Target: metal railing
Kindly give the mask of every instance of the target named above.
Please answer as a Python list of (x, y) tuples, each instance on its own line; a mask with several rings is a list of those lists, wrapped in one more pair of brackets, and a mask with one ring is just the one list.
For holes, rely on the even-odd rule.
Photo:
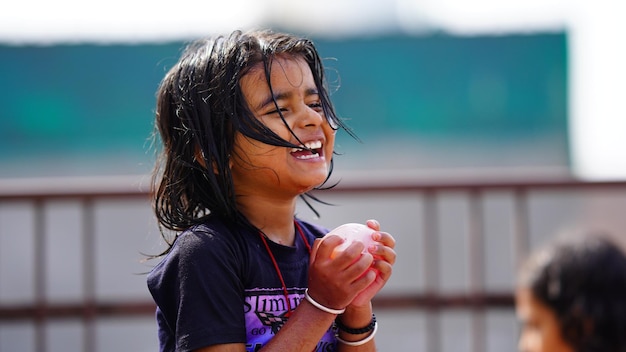
[[(455, 308), (472, 310), (472, 351), (485, 351), (485, 325), (483, 312), (488, 308), (511, 308), (514, 302), (512, 292), (492, 292), (485, 289), (484, 237), (483, 218), (483, 197), (486, 192), (501, 190), (511, 193), (514, 206), (514, 245), (515, 261), (519, 262), (525, 257), (529, 249), (529, 213), (528, 196), (529, 192), (560, 189), (578, 191), (594, 189), (614, 189), (626, 190), (626, 181), (583, 181), (571, 179), (540, 178), (520, 180), (448, 180), (428, 181), (411, 179), (388, 181), (343, 182), (332, 190), (333, 194), (367, 194), (375, 192), (421, 194), (423, 201), (423, 222), (424, 244), (423, 259), (424, 291), (405, 294), (387, 294), (375, 299), (376, 309), (407, 308), (424, 310), (428, 315), (426, 350), (433, 352), (441, 350), (439, 338), (441, 334), (437, 317), (440, 310)], [(0, 204), (15, 201), (21, 201), (32, 205), (34, 214), (35, 248), (34, 278), (35, 300), (33, 304), (4, 306), (0, 301), (0, 323), (22, 320), (29, 320), (35, 323), (35, 351), (46, 352), (46, 339), (43, 327), (47, 320), (61, 318), (81, 319), (84, 325), (84, 351), (93, 351), (95, 342), (94, 322), (98, 317), (119, 316), (153, 316), (155, 307), (152, 301), (130, 301), (111, 303), (97, 301), (95, 297), (94, 230), (94, 202), (104, 199), (133, 200), (148, 199), (148, 192), (133, 182), (112, 181), (108, 179), (92, 180), (85, 182), (71, 182), (63, 181), (57, 185), (46, 180), (45, 187), (36, 182), (0, 181)], [(56, 200), (72, 200), (80, 203), (82, 230), (82, 255), (84, 300), (71, 303), (53, 304), (46, 299), (46, 285), (45, 254), (47, 245), (45, 235), (44, 204)], [(426, 249), (438, 247), (438, 232), (436, 198), (445, 191), (459, 191), (467, 195), (469, 202), (468, 259), (470, 288), (464, 293), (441, 293), (437, 289), (440, 278), (438, 252)]]

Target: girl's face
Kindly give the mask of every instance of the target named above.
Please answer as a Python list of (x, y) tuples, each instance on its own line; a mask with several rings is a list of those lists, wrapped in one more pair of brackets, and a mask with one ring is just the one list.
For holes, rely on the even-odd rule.
[[(296, 57), (278, 57), (273, 60), (270, 77), (273, 95), (270, 91), (262, 66), (255, 67), (241, 79), (240, 84), (244, 96), (255, 117), (282, 138), (294, 144), (309, 147), (313, 152), (303, 149), (272, 146), (246, 137), (240, 134), (236, 134), (232, 164), (232, 173), (237, 195), (259, 194), (259, 192), (274, 196), (283, 194), (291, 196), (303, 193), (324, 182), (328, 174), (334, 146), (335, 133), (324, 116), (319, 95), (310, 69), (304, 59)], [(287, 127), (279, 115), (278, 110), (283, 114)], [(298, 137), (302, 144), (294, 137), (291, 131)], [(276, 99), (278, 107), (276, 107), (272, 98)]]
[(536, 299), (530, 290), (526, 288), (519, 288), (516, 293), (516, 311), (517, 317), (521, 324), (521, 332), (518, 347), (520, 352), (574, 352), (573, 348), (568, 345), (563, 339), (556, 315), (551, 309)]

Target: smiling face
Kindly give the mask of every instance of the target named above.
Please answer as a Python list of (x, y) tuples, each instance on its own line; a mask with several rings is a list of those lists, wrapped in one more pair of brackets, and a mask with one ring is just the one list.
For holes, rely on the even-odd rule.
[(573, 348), (564, 341), (556, 315), (550, 308), (535, 298), (531, 291), (526, 288), (519, 288), (516, 293), (516, 313), (521, 325), (521, 332), (518, 347), (520, 352), (574, 352)]
[(335, 132), (331, 127), (323, 113), (317, 88), (310, 69), (304, 59), (297, 57), (279, 56), (273, 60), (270, 76), (272, 91), (270, 91), (262, 65), (258, 65), (241, 78), (240, 84), (243, 94), (250, 109), (256, 118), (280, 137), (285, 140), (302, 148), (291, 148), (274, 146), (237, 134), (235, 138), (234, 151), (231, 162), (236, 195), (265, 194), (273, 197), (281, 195), (292, 197), (312, 189), (325, 181), (328, 175), (334, 146)]

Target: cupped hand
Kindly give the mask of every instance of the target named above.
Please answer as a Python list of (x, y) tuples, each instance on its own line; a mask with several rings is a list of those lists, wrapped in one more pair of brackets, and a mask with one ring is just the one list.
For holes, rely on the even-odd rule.
[(310, 296), (319, 303), (329, 308), (340, 309), (347, 307), (359, 293), (374, 283), (377, 275), (374, 271), (370, 269), (375, 261), (374, 256), (371, 252), (362, 253), (365, 246), (359, 242), (354, 242), (344, 250), (333, 254), (336, 247), (344, 241), (338, 236), (331, 235), (321, 239), (316, 240), (312, 249), (310, 262), (308, 288)]
[(396, 261), (395, 244), (395, 239), (389, 233), (380, 231), (380, 224), (375, 220), (368, 220), (365, 224), (377, 232), (372, 235), (377, 244), (368, 248), (369, 253), (375, 258), (368, 273), (376, 273), (375, 279), (365, 288), (351, 301), (350, 305), (354, 307), (363, 307), (368, 306), (373, 298), (385, 285), (391, 276), (392, 272), (392, 268)]

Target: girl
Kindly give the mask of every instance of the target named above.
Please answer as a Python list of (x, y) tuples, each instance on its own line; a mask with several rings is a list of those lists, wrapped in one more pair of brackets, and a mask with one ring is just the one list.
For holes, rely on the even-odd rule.
[(626, 352), (626, 256), (618, 247), (605, 238), (594, 235), (588, 235), (580, 238), (571, 238), (566, 241), (559, 242), (538, 252), (530, 258), (522, 273), (516, 295), (517, 316), (523, 325), (519, 343), (519, 350), (525, 352)]
[(157, 306), (160, 351), (374, 351), (377, 325), (370, 301), (389, 279), (395, 259), (395, 240), (372, 219), (366, 223), (377, 232), (372, 236), (377, 242), (363, 253), (364, 245), (356, 242), (331, 260), (332, 250), (343, 242), (337, 235), (320, 240), (327, 230), (295, 218), (296, 199), (326, 182), (332, 171), (332, 159), (336, 129), (347, 129), (335, 113), (327, 92), (322, 63), (314, 45), (308, 40), (284, 34), (261, 31), (244, 33), (237, 31), (228, 36), (197, 41), (187, 48), (177, 64), (167, 73), (158, 90), (156, 122), (163, 143), (163, 151), (155, 172), (155, 212), (160, 224), (175, 233), (162, 260), (148, 276), (148, 286)]

